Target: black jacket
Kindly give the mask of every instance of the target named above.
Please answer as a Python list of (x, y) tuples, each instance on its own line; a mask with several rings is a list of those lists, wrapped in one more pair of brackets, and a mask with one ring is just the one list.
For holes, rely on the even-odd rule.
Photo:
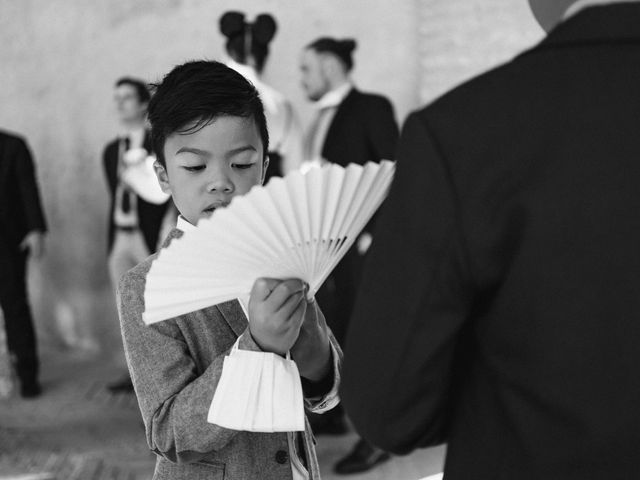
[[(151, 253), (155, 252), (157, 247), (159, 234), (163, 219), (171, 200), (159, 205), (150, 203), (137, 196), (137, 211), (139, 222), (139, 226), (145, 240), (145, 243)], [(111, 199), (108, 221), (108, 250), (110, 251), (113, 245), (114, 235), (114, 230), (113, 215), (115, 204), (115, 192), (118, 180), (117, 176), (117, 172), (119, 156), (119, 139), (115, 139), (106, 146), (103, 153), (103, 164)], [(144, 139), (143, 146), (148, 152), (152, 151), (150, 136), (147, 132)]]
[(322, 151), (322, 157), (330, 162), (345, 166), (350, 163), (365, 164), (368, 160), (377, 162), (383, 159), (393, 160), (398, 138), (398, 127), (395, 120), (392, 106), (388, 99), (379, 95), (363, 93), (353, 88), (338, 107), (327, 132)]
[(28, 232), (36, 230), (46, 232), (46, 224), (38, 190), (35, 165), (25, 140), (20, 137), (0, 131), (0, 242), (7, 246), (14, 248), (18, 246)]
[(587, 8), (556, 28), (541, 44), (507, 64), (460, 87), (407, 119), (400, 139), (397, 175), (380, 217), (347, 340), (342, 397), (357, 429), (370, 441), (396, 453), (447, 441), (445, 479), (636, 479), (640, 471), (640, 4), (627, 3)]

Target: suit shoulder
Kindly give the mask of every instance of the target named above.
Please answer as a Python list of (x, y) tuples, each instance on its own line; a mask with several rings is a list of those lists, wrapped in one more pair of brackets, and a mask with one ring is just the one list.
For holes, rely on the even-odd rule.
[(103, 150), (105, 153), (109, 151), (111, 151), (118, 148), (118, 146), (119, 140), (116, 138), (107, 143), (104, 148)]
[(356, 97), (359, 103), (372, 107), (377, 108), (383, 107), (387, 107), (392, 105), (391, 101), (385, 96), (381, 94), (376, 93), (364, 92), (356, 91)]
[(4, 130), (0, 130), (0, 141), (10, 146), (26, 146), (27, 142), (25, 137), (17, 133), (11, 132)]
[(118, 292), (119, 296), (123, 295), (125, 292), (137, 294), (143, 294), (146, 282), (146, 278), (153, 262), (157, 257), (159, 253), (154, 253), (125, 273), (121, 278), (118, 285)]
[(489, 70), (464, 82), (438, 97), (429, 104), (415, 112), (419, 116), (424, 118), (431, 117), (436, 117), (441, 114), (448, 118), (456, 114), (459, 120), (465, 112), (475, 112), (491, 110), (498, 108), (509, 108), (514, 102), (510, 100), (520, 95), (522, 91), (527, 91), (523, 84), (534, 82), (535, 72), (528, 67), (526, 57), (521, 54), (512, 60)]

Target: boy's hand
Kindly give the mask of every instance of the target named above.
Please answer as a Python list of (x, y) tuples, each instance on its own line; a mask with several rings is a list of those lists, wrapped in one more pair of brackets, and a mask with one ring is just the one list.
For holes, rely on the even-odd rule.
[(328, 374), (331, 367), (331, 362), (330, 343), (327, 325), (324, 316), (314, 300), (307, 302), (305, 297), (306, 308), (304, 319), (297, 340), (291, 349), (291, 356), (295, 360), (301, 375), (302, 376), (312, 381), (320, 381)]
[(297, 279), (281, 280), (265, 278), (260, 278), (255, 281), (251, 292), (249, 304), (249, 326), (252, 337), (262, 350), (279, 354), (284, 356), (292, 347), (297, 340), (304, 317), (306, 306), (305, 296), (306, 292), (306, 286), (302, 281)]

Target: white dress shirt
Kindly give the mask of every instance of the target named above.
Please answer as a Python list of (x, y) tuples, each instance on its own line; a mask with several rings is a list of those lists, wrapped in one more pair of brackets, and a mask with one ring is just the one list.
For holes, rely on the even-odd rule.
[(322, 151), (326, 138), (327, 133), (339, 106), (352, 90), (353, 86), (350, 82), (346, 82), (325, 94), (316, 102), (312, 105), (317, 112), (314, 120), (309, 129), (305, 143), (305, 160), (315, 163), (324, 163), (322, 156)]
[(639, 2), (640, 0), (578, 0), (569, 7), (566, 11), (562, 19), (565, 20), (582, 10), (589, 7), (605, 5), (619, 3), (624, 3)]

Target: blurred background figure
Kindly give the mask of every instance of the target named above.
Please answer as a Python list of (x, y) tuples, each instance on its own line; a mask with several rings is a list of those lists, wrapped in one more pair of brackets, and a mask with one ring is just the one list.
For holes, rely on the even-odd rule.
[[(306, 134), (304, 148), (306, 165), (321, 165), (328, 162), (346, 166), (350, 163), (363, 164), (367, 162), (394, 158), (398, 131), (391, 101), (380, 95), (360, 92), (354, 85), (350, 75), (354, 65), (352, 55), (357, 43), (352, 39), (340, 40), (324, 37), (311, 42), (302, 52), (300, 66), (303, 88), (309, 100), (313, 101), (316, 114)], [(357, 242), (338, 265), (318, 293), (317, 297), (325, 312), (327, 321), (342, 347), (360, 278), (361, 264), (371, 240), (372, 221), (364, 230)], [(365, 471), (389, 459), (389, 455), (360, 439), (349, 454), (335, 465), (336, 473), (351, 473)], [(326, 414), (313, 417), (314, 431), (318, 433), (345, 433), (346, 429), (343, 409), (339, 406)]]
[[(150, 93), (145, 83), (137, 79), (126, 77), (118, 80), (115, 85), (114, 99), (121, 130), (117, 138), (107, 145), (103, 154), (103, 164), (111, 200), (108, 229), (108, 266), (113, 289), (117, 288), (120, 277), (156, 250), (158, 244), (161, 240), (160, 234), (170, 203), (166, 195), (149, 195), (148, 190), (142, 190), (138, 184), (127, 180), (136, 169), (144, 168), (152, 151), (150, 135), (146, 123), (147, 108), (150, 97)], [(113, 392), (124, 391), (134, 391), (128, 372), (123, 377), (108, 385), (108, 389)], [(159, 189), (151, 168), (149, 172), (154, 185)], [(113, 328), (119, 328), (116, 322)]]
[(264, 82), (261, 77), (269, 52), (269, 44), (275, 36), (277, 25), (274, 18), (268, 14), (259, 14), (253, 23), (247, 22), (242, 12), (230, 11), (222, 15), (219, 21), (220, 32), (227, 38), (225, 49), (230, 58), (227, 65), (237, 71), (251, 82), (258, 90), (265, 109), (269, 132), (269, 165), (266, 176), (265, 182), (273, 176), (281, 176), (299, 167), (302, 162), (302, 128), (291, 103), (284, 95)]
[(0, 130), (0, 305), (4, 314), (4, 322), (8, 351), (15, 359), (15, 367), (20, 383), (20, 392), (22, 396), (28, 398), (40, 395), (41, 387), (38, 378), (39, 366), (35, 332), (27, 292), (27, 261), (29, 257), (39, 260), (44, 250), (45, 218), (41, 203), (36, 177), (36, 168), (26, 141), (19, 137)]

